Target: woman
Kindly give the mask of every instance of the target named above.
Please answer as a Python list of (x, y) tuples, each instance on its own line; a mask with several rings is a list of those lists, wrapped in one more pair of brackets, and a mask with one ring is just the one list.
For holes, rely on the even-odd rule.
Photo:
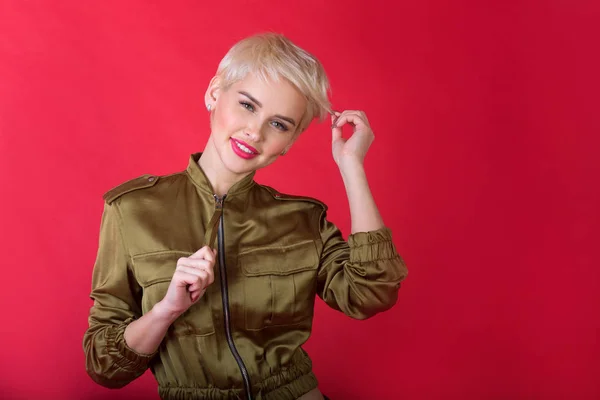
[[(94, 301), (84, 339), (87, 372), (97, 382), (108, 387), (122, 387), (151, 368), (159, 384), (159, 395), (165, 399), (322, 399), (308, 356), (300, 347), (310, 336), (315, 295), (319, 295), (329, 306), (362, 320), (391, 307), (396, 302), (398, 289), (407, 272), (371, 196), (362, 162), (374, 137), (364, 113), (357, 111), (332, 112), (333, 156), (341, 172), (349, 200), (353, 232), (346, 242), (337, 228), (326, 219), (326, 206), (318, 200), (281, 194), (252, 180), (255, 171), (268, 165), (287, 152), (313, 119), (325, 117), (329, 109), (327, 78), (319, 61), (281, 35), (267, 34), (248, 38), (234, 45), (222, 61), (204, 96), (212, 131), (203, 153), (191, 155), (186, 171), (167, 176), (142, 176), (106, 193), (97, 260), (94, 268), (91, 297)], [(350, 124), (355, 130), (349, 139), (342, 138), (342, 126)]]

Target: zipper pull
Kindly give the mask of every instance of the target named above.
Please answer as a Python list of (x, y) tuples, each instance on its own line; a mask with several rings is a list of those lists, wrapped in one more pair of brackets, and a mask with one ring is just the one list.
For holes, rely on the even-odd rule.
[(226, 195), (224, 195), (221, 197), (215, 194), (213, 194), (213, 196), (215, 199), (216, 205), (216, 209), (218, 210), (222, 210), (223, 206), (224, 198), (225, 200)]

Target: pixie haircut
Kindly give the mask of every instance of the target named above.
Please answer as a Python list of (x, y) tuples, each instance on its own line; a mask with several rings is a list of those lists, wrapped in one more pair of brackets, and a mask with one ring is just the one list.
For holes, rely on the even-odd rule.
[(298, 126), (299, 132), (307, 128), (311, 121), (316, 118), (322, 121), (331, 110), (328, 94), (330, 90), (329, 82), (323, 67), (317, 58), (293, 43), (283, 35), (274, 33), (265, 33), (248, 37), (235, 44), (222, 59), (218, 67), (217, 75), (221, 80), (221, 86), (225, 91), (235, 82), (243, 79), (250, 73), (257, 77), (265, 82), (271, 79), (277, 81), (282, 78), (286, 79), (302, 93), (307, 100), (307, 109)]

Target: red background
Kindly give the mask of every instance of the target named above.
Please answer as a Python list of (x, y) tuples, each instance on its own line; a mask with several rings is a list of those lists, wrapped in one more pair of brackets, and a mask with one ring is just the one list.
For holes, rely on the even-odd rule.
[[(595, 1), (532, 0), (497, 2), (435, 0), (399, 3), (332, 1), (272, 2), (247, 1), (111, 2), (50, 2), (3, 0), (0, 4), (0, 182), (1, 260), (0, 305), (1, 327), (0, 390), (3, 399), (104, 399), (157, 398), (155, 383), (149, 373), (116, 393), (95, 385), (86, 375), (81, 340), (87, 325), (91, 272), (96, 253), (103, 191), (143, 173), (164, 174), (185, 169), (188, 154), (202, 149), (208, 134), (208, 117), (203, 108), (203, 93), (222, 56), (234, 42), (250, 34), (268, 30), (281, 32), (320, 57), (331, 79), (335, 109), (357, 108), (366, 110), (377, 137), (366, 162), (379, 207), (411, 272), (395, 308), (368, 321), (354, 321), (317, 303), (314, 334), (305, 349), (312, 355), (322, 390), (334, 399), (600, 399), (600, 306), (598, 261), (599, 146), (599, 3)], [(312, 126), (287, 156), (256, 178), (285, 192), (315, 196), (330, 204), (330, 218), (348, 235), (350, 225), (345, 192), (331, 156), (328, 124)]]

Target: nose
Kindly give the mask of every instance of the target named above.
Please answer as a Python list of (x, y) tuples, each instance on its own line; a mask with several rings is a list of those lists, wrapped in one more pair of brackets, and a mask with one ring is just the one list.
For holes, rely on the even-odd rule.
[(259, 142), (262, 138), (262, 125), (260, 121), (254, 120), (249, 122), (244, 133), (248, 139), (254, 142)]

